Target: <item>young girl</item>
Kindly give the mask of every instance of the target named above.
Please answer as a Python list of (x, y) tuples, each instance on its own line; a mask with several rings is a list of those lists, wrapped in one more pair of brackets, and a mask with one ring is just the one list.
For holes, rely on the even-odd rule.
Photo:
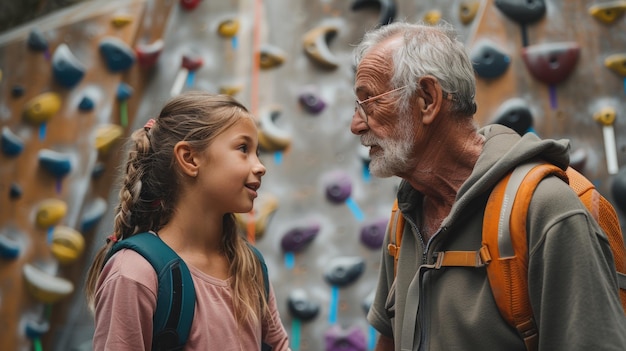
[(155, 310), (158, 280), (155, 271), (146, 259), (133, 250), (125, 249), (117, 253), (103, 266), (104, 257), (114, 243), (138, 233), (150, 231), (156, 234), (183, 259), (191, 272), (196, 294), (195, 314), (185, 350), (259, 350), (263, 341), (276, 351), (289, 350), (287, 334), (281, 322), (272, 288), (266, 303), (263, 277), (259, 260), (237, 232), (233, 213), (250, 212), (266, 170), (257, 156), (258, 141), (255, 121), (246, 108), (229, 96), (190, 92), (171, 99), (162, 110), (159, 116), (131, 135), (131, 145), (119, 196), (121, 202), (117, 206), (113, 233), (97, 255), (88, 273), (86, 291), (90, 307), (95, 310), (94, 350), (152, 350), (152, 317)]

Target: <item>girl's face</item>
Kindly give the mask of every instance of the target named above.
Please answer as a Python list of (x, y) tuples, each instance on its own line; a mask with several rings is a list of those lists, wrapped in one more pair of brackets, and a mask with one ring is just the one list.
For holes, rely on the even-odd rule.
[(224, 213), (245, 213), (251, 211), (253, 207), (253, 202), (261, 185), (261, 177), (266, 173), (266, 168), (260, 161), (258, 155), (258, 133), (257, 128), (253, 120), (245, 117), (216, 137), (204, 152), (204, 156), (198, 174), (198, 182), (204, 199), (208, 201), (208, 206)]

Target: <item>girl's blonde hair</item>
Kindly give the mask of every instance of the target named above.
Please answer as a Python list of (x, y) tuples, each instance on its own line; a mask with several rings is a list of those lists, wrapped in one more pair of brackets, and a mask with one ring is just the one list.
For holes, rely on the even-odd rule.
[[(179, 200), (178, 178), (178, 173), (173, 155), (174, 145), (180, 141), (188, 141), (194, 150), (204, 151), (218, 135), (242, 119), (252, 117), (246, 108), (233, 98), (227, 95), (214, 95), (203, 92), (187, 92), (169, 100), (150, 128), (142, 128), (133, 132), (129, 141), (129, 150), (119, 196), (120, 201), (115, 212), (113, 237), (119, 241), (139, 233), (149, 231), (158, 232), (170, 219)], [(247, 319), (262, 318), (268, 313), (262, 271), (258, 260), (237, 230), (234, 214), (230, 213), (223, 217), (222, 249), (230, 262), (230, 271), (234, 310), (237, 321), (241, 322)], [(86, 296), (90, 309), (94, 310), (96, 287), (106, 254), (113, 244), (113, 239), (108, 241), (97, 253), (87, 275), (86, 286)]]

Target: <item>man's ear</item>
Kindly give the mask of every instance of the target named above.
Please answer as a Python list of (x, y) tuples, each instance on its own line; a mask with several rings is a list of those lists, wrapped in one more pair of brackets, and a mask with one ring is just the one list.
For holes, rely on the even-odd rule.
[(174, 158), (180, 169), (182, 173), (191, 177), (195, 177), (198, 175), (198, 171), (199, 165), (196, 158), (197, 156), (196, 152), (192, 149), (188, 142), (184, 141), (181, 141), (175, 144), (173, 152), (174, 154)]
[(437, 78), (430, 76), (423, 76), (418, 83), (419, 87), (418, 92), (420, 99), (419, 109), (422, 115), (422, 123), (429, 124), (433, 122), (439, 113), (443, 100), (443, 92)]

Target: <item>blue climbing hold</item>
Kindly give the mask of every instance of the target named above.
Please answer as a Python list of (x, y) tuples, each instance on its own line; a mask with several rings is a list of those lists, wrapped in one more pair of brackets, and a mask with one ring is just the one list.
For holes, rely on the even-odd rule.
[(21, 187), (16, 183), (12, 183), (10, 187), (9, 195), (12, 200), (13, 198), (13, 200), (21, 198), (23, 192)]
[(31, 50), (38, 51), (46, 51), (48, 48), (48, 42), (41, 31), (37, 28), (34, 28), (29, 34), (27, 41), (27, 45)]
[(129, 85), (125, 83), (120, 83), (118, 86), (117, 92), (116, 94), (116, 98), (121, 101), (126, 100), (131, 97), (133, 92), (133, 88)]
[(100, 43), (99, 48), (100, 52), (104, 58), (108, 69), (113, 72), (119, 72), (124, 71), (131, 67), (135, 63), (136, 56), (133, 50), (126, 43), (119, 39), (114, 37), (105, 37)]
[(6, 126), (2, 128), (1, 141), (2, 150), (5, 155), (10, 156), (17, 156), (23, 151), (24, 147), (24, 142), (7, 127)]
[(56, 82), (66, 88), (72, 88), (80, 82), (84, 76), (85, 72), (85, 67), (72, 53), (66, 44), (63, 43), (58, 46), (53, 55), (52, 60), (52, 64), (53, 76)]
[(92, 111), (95, 106), (94, 100), (87, 96), (84, 96), (81, 100), (78, 106), (78, 107), (80, 111)]
[(47, 149), (44, 149), (39, 152), (39, 162), (40, 166), (49, 172), (53, 175), (57, 177), (62, 177), (68, 174), (71, 170), (71, 161), (69, 155)]

